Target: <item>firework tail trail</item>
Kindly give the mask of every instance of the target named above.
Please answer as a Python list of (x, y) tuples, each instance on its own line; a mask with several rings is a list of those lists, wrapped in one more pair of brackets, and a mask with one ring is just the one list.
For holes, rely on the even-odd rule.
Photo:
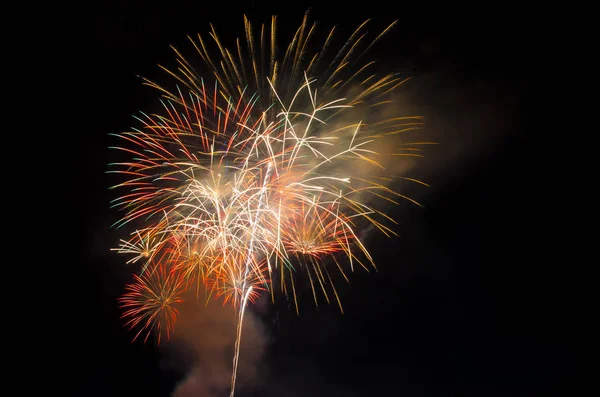
[(231, 382), (231, 390), (230, 397), (234, 397), (238, 363), (242, 332), (244, 314), (248, 299), (252, 290), (252, 286), (248, 287), (247, 283), (248, 277), (252, 263), (253, 253), (253, 249), (255, 238), (256, 228), (262, 205), (265, 190), (272, 171), (272, 167), (271, 162), (268, 162), (265, 177), (259, 198), (255, 219), (253, 223), (251, 237), (248, 249), (248, 254), (246, 260), (243, 279), (242, 289), (241, 293), (242, 299), (238, 315), (238, 320), (233, 361), (233, 366)]
[(243, 322), (244, 315), (246, 306), (250, 295), (252, 291), (252, 286), (250, 286), (244, 295), (242, 299), (242, 303), (238, 312), (238, 322), (236, 331), (235, 348), (233, 360), (233, 368), (231, 380), (231, 388), (230, 397), (234, 397), (235, 390), (235, 386), (237, 375), (237, 370), (239, 358), (239, 353), (241, 341)]

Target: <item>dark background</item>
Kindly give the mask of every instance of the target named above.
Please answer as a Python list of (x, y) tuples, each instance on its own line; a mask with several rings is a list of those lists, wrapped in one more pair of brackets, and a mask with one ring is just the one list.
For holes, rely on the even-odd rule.
[(434, 158), (415, 172), (433, 186), (428, 191), (417, 193), (425, 208), (403, 205), (391, 212), (399, 221), (399, 240), (373, 239), (370, 245), (380, 272), (354, 275), (350, 286), (342, 291), (345, 315), (332, 308), (313, 309), (310, 300), (301, 303), (303, 312), (298, 318), (283, 300), (261, 316), (270, 338), (260, 370), (264, 377), (258, 386), (239, 392), (239, 396), (532, 396), (560, 394), (572, 372), (572, 358), (564, 335), (569, 309), (556, 282), (554, 265), (541, 260), (544, 242), (534, 237), (541, 210), (536, 207), (543, 200), (532, 155), (540, 129), (537, 87), (532, 84), (540, 51), (531, 17), (507, 8), (446, 6), (441, 9), (433, 3), (327, 2), (329, 6), (262, 1), (207, 4), (201, 1), (155, 2), (129, 0), (93, 2), (94, 18), (91, 22), (95, 35), (86, 69), (86, 117), (91, 121), (76, 137), (72, 209), (79, 215), (74, 247), (79, 250), (72, 296), (76, 296), (70, 344), (75, 355), (64, 388), (69, 396), (169, 396), (186, 373), (162, 366), (162, 353), (153, 344), (131, 343), (132, 333), (123, 328), (116, 300), (131, 276), (120, 268), (120, 259), (108, 251), (121, 236), (108, 227), (119, 215), (109, 210), (111, 180), (104, 174), (111, 155), (109, 133), (121, 132), (132, 124), (131, 115), (152, 103), (151, 91), (143, 88), (135, 75), (158, 76), (157, 63), (166, 63), (173, 57), (168, 45), (185, 43), (186, 34), (207, 33), (212, 22), (224, 41), (243, 33), (242, 14), (261, 19), (277, 13), (283, 37), (286, 26), (297, 27), (306, 9), (327, 28), (337, 23), (350, 29), (371, 16), (376, 27), (399, 18), (399, 25), (373, 51), (384, 66), (414, 76), (407, 89), (409, 105), (426, 116), (425, 136), (441, 143), (425, 154)]

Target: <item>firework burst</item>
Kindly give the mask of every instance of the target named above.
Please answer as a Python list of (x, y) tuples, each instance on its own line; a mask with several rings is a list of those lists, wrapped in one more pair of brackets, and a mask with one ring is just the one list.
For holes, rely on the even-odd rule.
[(175, 322), (179, 313), (176, 305), (182, 302), (181, 296), (186, 289), (183, 279), (173, 270), (169, 270), (163, 265), (157, 265), (156, 267), (138, 276), (134, 275), (135, 283), (127, 286), (127, 291), (120, 299), (124, 310), (123, 317), (130, 318), (126, 324), (131, 328), (140, 327), (133, 340), (138, 338), (141, 334), (146, 333), (144, 341), (148, 338), (152, 330), (156, 330), (159, 344), (163, 334), (168, 338), (174, 329)]
[[(233, 397), (244, 312), (247, 304), (268, 290), (274, 298), (275, 287), (296, 299), (294, 271), (306, 272), (316, 303), (320, 294), (342, 307), (330, 271), (336, 268), (347, 280), (346, 267), (351, 271), (357, 266), (373, 269), (374, 263), (358, 232), (368, 224), (388, 235), (394, 234), (388, 225), (392, 220), (373, 204), (378, 200), (397, 202), (398, 197), (414, 201), (388, 188), (384, 181), (390, 179), (379, 159), (385, 156), (421, 156), (418, 146), (429, 142), (405, 142), (393, 153), (390, 144), (379, 145), (384, 138), (420, 128), (420, 117), (399, 116), (383, 119), (375, 118), (377, 108), (390, 103), (389, 95), (407, 79), (394, 75), (379, 76), (371, 70), (374, 62), (360, 63), (367, 52), (395, 23), (367, 43), (364, 22), (346, 41), (338, 52), (327, 53), (336, 29), (332, 29), (318, 45), (315, 25), (309, 25), (306, 16), (281, 58), (276, 43), (276, 16), (269, 27), (261, 26), (257, 37), (250, 21), (244, 17), (245, 41), (237, 40), (234, 50), (226, 49), (213, 28), (210, 34), (219, 55), (213, 56), (206, 41), (200, 36), (189, 39), (204, 65), (211, 70), (206, 81), (176, 48), (177, 69), (163, 68), (178, 84), (170, 90), (144, 78), (144, 83), (161, 92), (162, 112), (137, 116), (139, 127), (116, 135), (122, 143), (114, 148), (126, 154), (126, 160), (111, 164), (111, 171), (125, 178), (112, 188), (123, 192), (112, 204), (124, 212), (116, 227), (141, 226), (115, 251), (130, 256), (128, 263), (143, 263), (142, 270), (121, 300), (130, 327), (141, 327), (140, 334), (157, 328), (159, 335), (172, 333), (177, 313), (175, 306), (183, 290), (204, 285), (210, 297), (219, 297), (238, 308), (238, 325), (231, 392)], [(316, 46), (322, 50), (313, 53), (309, 51)]]

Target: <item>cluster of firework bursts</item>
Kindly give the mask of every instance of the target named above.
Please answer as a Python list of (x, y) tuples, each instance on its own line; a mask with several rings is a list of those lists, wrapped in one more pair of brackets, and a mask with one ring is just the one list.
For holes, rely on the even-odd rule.
[[(171, 90), (148, 80), (144, 82), (161, 92), (162, 112), (138, 116), (139, 128), (116, 135), (122, 143), (116, 148), (127, 154), (127, 160), (111, 164), (111, 171), (126, 177), (113, 188), (124, 192), (112, 203), (125, 212), (116, 226), (136, 228), (115, 250), (130, 257), (126, 263), (139, 265), (139, 272), (121, 300), (129, 326), (138, 330), (135, 337), (156, 331), (159, 340), (173, 331), (183, 293), (191, 288), (207, 290), (210, 298), (220, 298), (240, 310), (232, 384), (233, 395), (244, 309), (263, 293), (274, 295), (276, 287), (296, 302), (296, 272), (306, 273), (316, 303), (321, 299), (340, 305), (332, 273), (346, 277), (355, 267), (374, 268), (372, 259), (362, 240), (362, 228), (372, 225), (387, 235), (394, 234), (384, 223), (392, 220), (374, 206), (381, 199), (393, 202), (405, 197), (388, 188), (391, 178), (379, 160), (382, 156), (421, 156), (417, 145), (428, 142), (402, 142), (392, 154), (390, 144), (377, 144), (384, 138), (420, 128), (419, 117), (377, 118), (379, 108), (390, 103), (389, 95), (406, 80), (392, 74), (379, 77), (370, 71), (374, 62), (360, 63), (364, 54), (394, 23), (365, 46), (365, 21), (331, 57), (326, 50), (335, 35), (333, 28), (322, 43), (315, 42), (316, 25), (309, 25), (306, 16), (281, 59), (276, 41), (276, 18), (256, 36), (249, 21), (245, 19), (245, 40), (237, 40), (235, 51), (227, 50), (213, 29), (211, 35), (219, 55), (212, 57), (202, 36), (190, 40), (210, 72), (206, 82), (176, 49), (178, 68), (166, 70), (178, 84)], [(313, 54), (310, 50), (317, 45), (320, 50)]]

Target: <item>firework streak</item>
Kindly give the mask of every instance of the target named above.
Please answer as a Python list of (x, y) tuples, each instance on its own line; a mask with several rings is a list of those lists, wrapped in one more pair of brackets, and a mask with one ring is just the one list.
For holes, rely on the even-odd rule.
[[(359, 26), (336, 52), (326, 51), (335, 38), (335, 27), (319, 42), (315, 34), (316, 25), (309, 25), (306, 16), (281, 58), (276, 43), (276, 17), (256, 35), (250, 22), (245, 18), (245, 40), (237, 40), (234, 50), (226, 49), (213, 28), (210, 34), (218, 55), (209, 55), (209, 47), (202, 37), (189, 38), (208, 70), (206, 81), (174, 47), (178, 67), (165, 70), (178, 84), (171, 90), (144, 78), (144, 83), (160, 91), (162, 111), (136, 117), (140, 127), (116, 135), (121, 143), (116, 147), (127, 159), (111, 164), (110, 171), (125, 178), (112, 188), (122, 193), (112, 203), (125, 213), (114, 226), (124, 229), (136, 228), (115, 250), (130, 257), (127, 263), (139, 265), (139, 273), (120, 300), (128, 326), (139, 328), (134, 339), (155, 330), (159, 341), (172, 333), (183, 293), (190, 288), (205, 288), (209, 298), (220, 298), (236, 307), (239, 315), (230, 396), (234, 395), (244, 310), (264, 292), (273, 295), (276, 287), (293, 300), (298, 311), (296, 277), (298, 270), (307, 275), (315, 302), (321, 297), (342, 307), (333, 280), (332, 271), (347, 280), (347, 272), (358, 266), (371, 270), (375, 266), (359, 232), (370, 224), (389, 236), (395, 233), (385, 224), (394, 221), (375, 207), (376, 202), (410, 199), (388, 188), (391, 179), (379, 160), (384, 156), (422, 156), (418, 147), (429, 142), (377, 142), (421, 127), (420, 117), (398, 116), (380, 118), (378, 109), (390, 103), (390, 94), (407, 79), (392, 75), (378, 76), (371, 70), (375, 62), (361, 63), (363, 56), (395, 23), (367, 43), (365, 30), (368, 21)], [(422, 184), (412, 178), (393, 176)]]

